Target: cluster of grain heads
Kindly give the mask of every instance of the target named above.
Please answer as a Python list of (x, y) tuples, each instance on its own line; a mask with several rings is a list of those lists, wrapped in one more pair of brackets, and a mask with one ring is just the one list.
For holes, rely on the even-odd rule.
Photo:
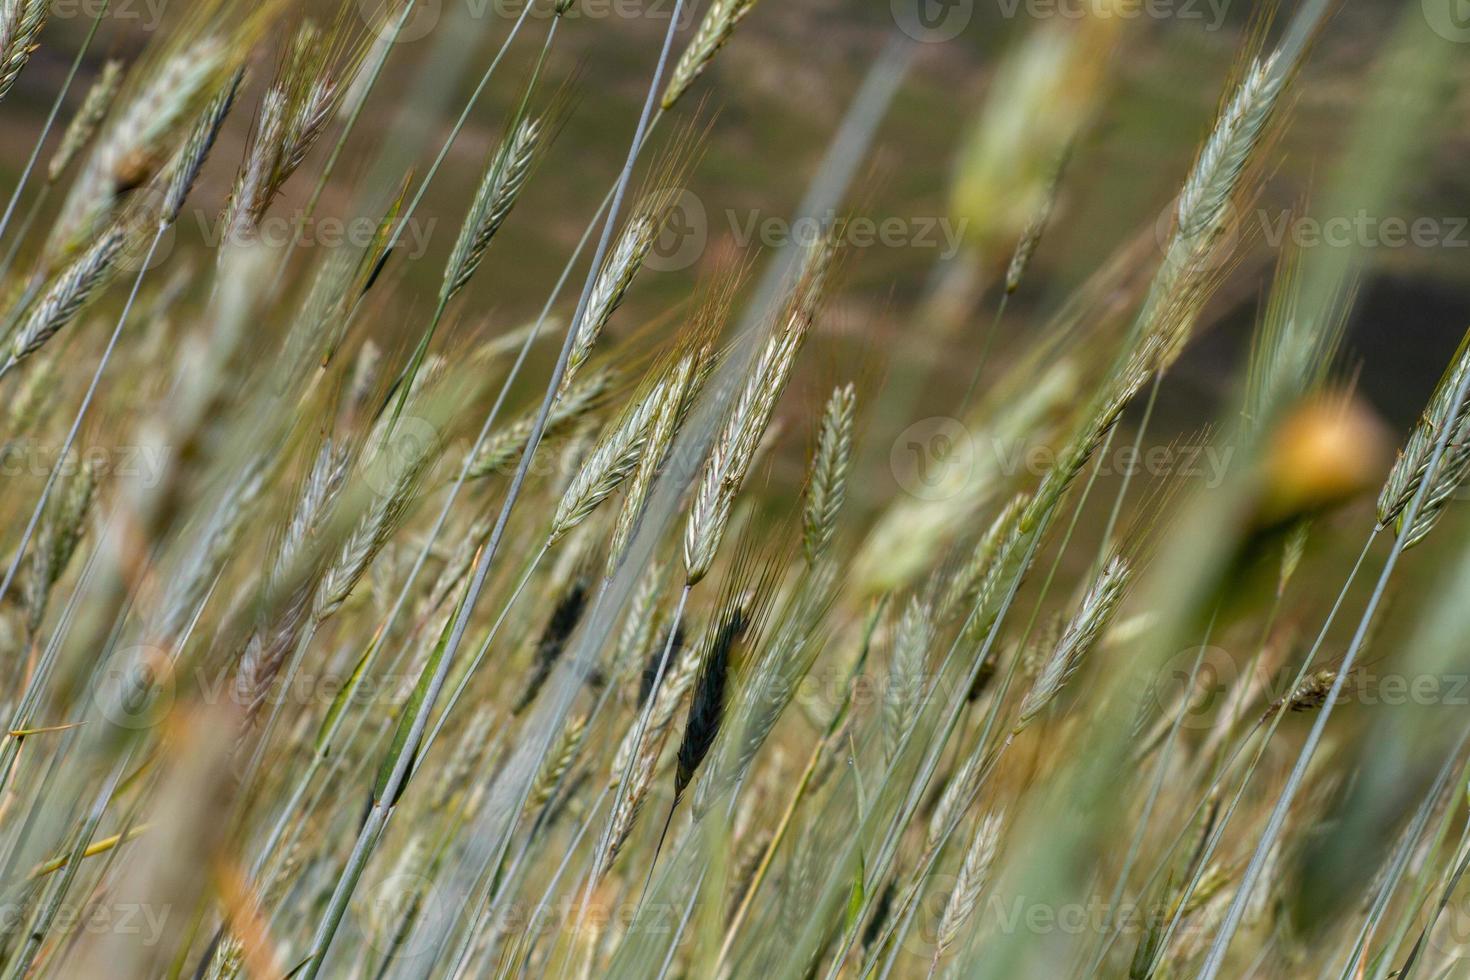
[(756, 4), (756, 0), (715, 0), (710, 5), (693, 38), (672, 71), (668, 85), (661, 99), (661, 107), (665, 110), (672, 108), (706, 69), (720, 49), (727, 43), (740, 22)]
[[(1379, 495), (1377, 506), (1378, 523), (1382, 528), (1392, 524), (1407, 547), (1419, 542), (1435, 524), (1470, 470), (1470, 399), (1463, 399), (1457, 406), (1456, 396), (1470, 370), (1470, 336), (1461, 344), (1399, 455)], [(1436, 444), (1447, 431), (1449, 442), (1422, 502), (1412, 527), (1404, 527), (1403, 514), (1425, 481)]]
[(660, 231), (666, 203), (664, 194), (657, 194), (640, 205), (629, 219), (593, 281), (582, 317), (575, 327), (566, 367), (557, 392), (558, 400), (566, 396), (610, 319), (622, 303)]
[(852, 458), (853, 433), (856, 408), (856, 387), (849, 383), (834, 390), (823, 411), (806, 487), (803, 515), (803, 552), (809, 566), (815, 566), (830, 548), (836, 530), (837, 520), (847, 496), (847, 484)]
[(287, 181), (300, 166), (330, 120), (341, 91), (339, 76), (342, 70), (335, 62), (341, 41), (325, 34), (309, 19), (300, 26), (262, 100), (249, 145), (223, 219), (224, 232), (233, 242), (247, 241)]
[(672, 365), (668, 368), (660, 404), (650, 421), (635, 465), (627, 482), (623, 503), (615, 522), (609, 548), (608, 566), (609, 574), (620, 564), (636, 530), (655, 480), (664, 468), (678, 430), (701, 393), (715, 363), (713, 336), (723, 324), (724, 309), (718, 304), (701, 315), (685, 334), (674, 352)]
[(124, 78), (124, 64), (119, 60), (113, 59), (106, 62), (67, 128), (56, 150), (48, 162), (47, 177), (51, 184), (57, 182), (80, 152), (90, 143), (110, 111), (116, 99)]
[(51, 5), (45, 0), (6, 0), (0, 12), (0, 100), (7, 95), (37, 47), (37, 38), (46, 20)]
[(488, 246), (509, 215), (527, 179), (542, 133), (540, 119), (528, 118), (519, 123), (492, 156), (452, 252), (441, 293), (441, 303), (445, 303), (468, 284), (483, 260)]
[(1020, 706), (1015, 731), (1024, 728), (1052, 702), (1080, 666), (1111, 619), (1126, 589), (1131, 569), (1123, 559), (1115, 557), (1109, 561), (1099, 573), (1067, 627), (1055, 649), (1048, 658)]
[(25, 593), (26, 629), (33, 637), (40, 627), (53, 589), (69, 564), (83, 536), (97, 485), (98, 476), (92, 463), (73, 461), (72, 472), (66, 484), (48, 509), (39, 532), (35, 549), (32, 554)]
[(830, 245), (817, 247), (789, 303), (758, 356), (751, 373), (716, 436), (707, 461), (695, 485), (682, 545), (688, 585), (695, 585), (709, 572), (726, 530), (734, 500), (745, 481), (762, 438), (818, 312), (831, 257)]
[(208, 35), (176, 44), (173, 51), (159, 63), (138, 65), (109, 123), (101, 131), (69, 193), (48, 243), (48, 255), (59, 256), (88, 241), (127, 194), (148, 182), (167, 161), (171, 138), (194, 111), (215, 92), (220, 81), (232, 71), (232, 54), (239, 43)]
[[(438, 34), (402, 107), (379, 81), (414, 69), (415, 0), (390, 3), (386, 33), (357, 71), (345, 15), (324, 31), (283, 0), (251, 15), (206, 0), (124, 73), (112, 62), (82, 102), (30, 207), (75, 179), (36, 268), (6, 284), (4, 451), (45, 448), (46, 487), (15, 478), (0, 621), (7, 730), (0, 746), (0, 870), (26, 914), (0, 926), (0, 973), (31, 976), (625, 976), (1006, 977), (1035, 974), (1165, 976), (1452, 976), (1458, 948), (1444, 936), (1465, 868), (1463, 718), (1353, 703), (1363, 650), (1436, 678), (1453, 670), (1470, 565), (1439, 577), (1429, 548), (1397, 616), (1374, 620), (1392, 567), (1438, 522), (1449, 525), (1470, 463), (1466, 352), (1457, 352), (1379, 495), (1375, 533), (1393, 527), (1394, 548), (1344, 658), (1327, 654), (1333, 617), (1356, 601), (1350, 574), (1314, 643), (1300, 632), (1331, 597), (1339, 534), (1379, 476), (1361, 412), (1323, 389), (1340, 370), (1322, 286), (1283, 266), (1246, 377), (1241, 423), (1218, 443), (1246, 457), (1221, 490), (1166, 478), (1136, 501), (1125, 476), (1105, 522), (1093, 520), (1127, 407), (1170, 368), (1225, 270), (1232, 206), (1248, 198), (1322, 0), (1309, 0), (1277, 51), (1247, 54), (1183, 187), (1164, 253), (1128, 245), (1050, 315), (1011, 333), (981, 398), (955, 412), (973, 446), (1049, 446), (1055, 458), (1039, 471), (982, 451), (934, 497), (895, 492), (858, 443), (857, 385), (810, 389), (800, 359), (831, 278), (831, 244), (774, 267), (721, 359), (728, 311), (746, 302), (740, 270), (675, 301), (630, 292), (670, 209), (666, 190), (621, 213), (629, 178), (655, 121), (684, 102), (756, 2), (711, 0), (680, 58), (670, 32), (627, 163), (536, 320), (486, 339), (467, 323), (440, 353), (429, 349), (447, 304), (470, 301), (475, 277), (521, 267), (493, 241), (538, 201), (522, 194), (556, 127), (530, 108), (556, 39), (582, 26), (558, 0), (517, 107), (481, 119), (470, 112), (526, 20), (517, 19), (418, 187), (400, 173), (419, 142), (350, 136), (358, 120), (446, 118), (429, 81), (456, 90), (453, 31)], [(986, 83), (985, 107), (962, 155), (955, 207), (984, 224), (914, 292), (883, 284), (899, 328), (942, 312), (966, 324), (986, 293), (1003, 312), (1046, 233), (1062, 263), (1073, 231), (1056, 206), (1066, 148), (1096, 169), (1100, 134), (1086, 133), (1118, 22), (1098, 10), (1074, 23), (1037, 24)], [(139, 240), (156, 242), (215, 169), (230, 192), (224, 218), (247, 237), (297, 177), (317, 180), (311, 199), (378, 225), (353, 248), (199, 263), (183, 235), (164, 282), (144, 284), (143, 262), (111, 336), (75, 328)], [(446, 210), (465, 219), (442, 271), (394, 249), (436, 175), (460, 132), (502, 133)], [(155, 942), (66, 928), (72, 907), (113, 900), (169, 905)], [(556, 372), (526, 405), (523, 370), (580, 262), (587, 278)], [(987, 904), (1015, 899), (1052, 909), (1102, 906), (1099, 928), (1044, 931), (998, 927)], [(14, 63), (16, 27), (35, 3), (0, 0), (0, 79)], [(885, 379), (864, 418), (900, 430), (922, 416), (894, 410)], [(459, 443), (487, 376), (503, 387), (473, 443)], [(142, 476), (95, 452), (123, 443), (153, 453)], [(792, 387), (817, 398), (805, 422), (777, 419)], [(872, 309), (867, 255), (842, 302)], [(1007, 328), (1062, 298), (1038, 288)], [(1122, 910), (1134, 902), (1157, 909), (1136, 937)], [(1212, 684), (1224, 703), (1201, 709), (1186, 678)], [(1129, 729), (1137, 665), (1151, 702)], [(833, 157), (862, 163), (847, 123)], [(340, 123), (342, 134), (323, 164), (309, 151)], [(1118, 614), (1135, 578), (1147, 579), (1131, 619)], [(276, 58), (256, 91), (241, 68)], [(369, 143), (381, 166), (341, 168)], [(630, 321), (604, 366), (612, 316)], [(443, 452), (457, 463), (452, 490), (433, 465)], [(850, 338), (836, 335), (821, 353), (844, 361)], [(920, 383), (926, 404), (958, 393)]]
[(102, 233), (93, 244), (71, 262), (55, 279), (23, 317), (10, 342), (9, 358), (0, 366), (0, 376), (9, 371), (38, 351), (63, 328), (72, 322), (102, 288), (112, 275), (127, 239), (127, 229), (115, 226)]

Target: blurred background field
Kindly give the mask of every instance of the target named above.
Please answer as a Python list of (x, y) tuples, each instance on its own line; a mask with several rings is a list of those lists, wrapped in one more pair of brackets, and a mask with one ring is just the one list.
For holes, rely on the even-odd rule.
[[(883, 0), (813, 0), (761, 8), (699, 84), (699, 161), (686, 182), (706, 210), (708, 245), (687, 268), (650, 274), (630, 298), (624, 333), (664, 311), (697, 281), (763, 250), (760, 242), (739, 241), (749, 222), (789, 218), (863, 72), (893, 23)], [(1214, 113), (1237, 52), (1261, 14), (1260, 5), (1233, 0), (1187, 0), (1169, 17), (1129, 19), (1121, 31), (1101, 113), (1084, 134), (1068, 168), (1055, 220), (996, 345), (1001, 352), (1028, 342), (1011, 332), (1049, 312), (1123, 243), (1161, 224)], [(518, 268), (489, 270), (471, 308), (458, 314), (470, 336), (509, 330), (532, 318), (620, 162), (662, 26), (657, 17), (573, 16), (551, 55), (551, 77), (562, 79), (566, 119), (501, 242)], [(1274, 261), (1269, 223), (1305, 203), (1344, 139), (1373, 55), (1401, 4), (1378, 0), (1343, 5), (1332, 17), (1288, 106), (1290, 116), (1258, 205), (1269, 217), (1242, 223), (1247, 246), (1203, 321), (1204, 328), (1161, 394), (1160, 416), (1183, 427), (1213, 419), (1223, 382), (1241, 362), (1262, 297), (1258, 283)], [(973, 20), (954, 42), (927, 46), (887, 118), (850, 213), (853, 217), (952, 218), (950, 190), (957, 154), (997, 69), (1035, 24), (1005, 0), (976, 0)], [(1397, 431), (1414, 418), (1470, 315), (1470, 229), (1443, 245), (1375, 247), (1345, 344), (1348, 355), (1374, 364), (1361, 380), (1362, 393)], [(347, 193), (382, 153), (421, 173), (490, 56), (500, 47), (519, 7), (479, 16), (489, 0), (442, 0), (435, 16), (456, 27), (399, 46), (388, 63), (388, 88), (399, 93), (438, 91), (434, 104), (374, 102), (324, 203), (324, 213), (352, 213)], [(940, 412), (963, 390), (989, 318), (977, 315), (972, 330), (937, 338), (905, 317), (945, 245), (875, 244), (848, 255), (842, 303), (819, 342), (844, 359), (874, 345), (885, 350), (887, 372), (923, 377), (928, 407)], [(546, 20), (535, 15), (453, 151), (421, 210), (428, 249), (423, 261), (400, 264), (392, 309), (407, 321), (425, 313), (458, 225), (458, 209), (521, 92), (509, 81), (530, 71)], [(1453, 96), (1396, 213), (1456, 220), (1470, 194), (1470, 88), (1448, 79)], [(0, 186), (13, 183), (88, 24), (84, 17), (59, 18), (7, 104), (0, 154)], [(147, 44), (156, 10), (164, 28), (188, 5), (164, 0), (116, 0), (71, 97), (73, 106), (106, 56), (135, 55)], [(244, 134), (235, 129), (203, 179), (201, 200), (225, 196)], [(291, 215), (312, 191), (310, 179), (288, 185), (277, 213)], [(1003, 272), (1009, 248), (993, 248), (980, 259), (991, 276)], [(201, 221), (184, 221), (178, 248), (198, 249)], [(380, 336), (408, 335), (383, 321)]]

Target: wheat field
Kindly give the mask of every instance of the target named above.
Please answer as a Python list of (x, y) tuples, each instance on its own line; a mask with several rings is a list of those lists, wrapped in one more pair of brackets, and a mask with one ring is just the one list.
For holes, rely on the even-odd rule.
[[(1453, 270), (1465, 221), (1423, 204), (1440, 148), (1462, 144), (1467, 29), (1455, 0), (1380, 6), (1376, 31), (1330, 0), (1235, 9), (1225, 0), (930, 0), (782, 6), (777, 0), (0, 0), (0, 469), (0, 978), (1052, 978), (1451, 978), (1470, 974), (1470, 559), (1461, 489), (1470, 473), (1470, 344), (1434, 345), (1414, 303), (1365, 324), (1363, 292), (1410, 261)], [(1433, 361), (1425, 379), (1358, 348), (1364, 333)], [(1345, 80), (1320, 64), (1353, 23), (1357, 64)], [(1208, 113), (1184, 123), (1159, 106), (1197, 92)], [(1400, 423), (1366, 392), (1388, 390), (1413, 409)], [(1137, 133), (1183, 145), (1176, 167)], [(859, 54), (839, 73), (825, 42)]]

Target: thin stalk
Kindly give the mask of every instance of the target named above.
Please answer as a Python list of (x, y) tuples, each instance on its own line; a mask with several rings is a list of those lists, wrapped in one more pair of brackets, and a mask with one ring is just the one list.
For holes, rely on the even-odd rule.
[(0, 587), (0, 599), (4, 598), (13, 582), (64, 463), (74, 444), (87, 411), (94, 397), (102, 375), (112, 355), (138, 295), (143, 279), (167, 228), (167, 223), (160, 223), (132, 285), (127, 300), (119, 317), (61, 449), (49, 472), (46, 482)]
[[(1397, 976), (1398, 980), (1408, 980), (1423, 950), (1423, 946), (1431, 932), (1448, 906), (1464, 875), (1470, 868), (1470, 850), (1464, 849), (1465, 837), (1462, 835), (1460, 851), (1463, 855), (1457, 862), (1443, 889), (1441, 898), (1434, 911), (1433, 915), (1423, 928)], [(1465, 833), (1470, 834), (1470, 829)]]
[(54, 185), (48, 182), (42, 188), (28, 208), (25, 216), (12, 239), (3, 259), (0, 259), (0, 280), (4, 279), (9, 273), (22, 245), (35, 221), (49, 197)]
[[(1198, 885), (1236, 810), (1255, 771), (1264, 756), (1267, 746), (1286, 713), (1279, 711), (1274, 714), (1261, 739), (1255, 754), (1243, 774), (1229, 805), (1218, 819), (1214, 830), (1205, 846), (1189, 883), (1180, 895), (1186, 900)], [(1312, 647), (1304, 658), (1288, 689), (1293, 689), (1299, 684), (1311, 665), (1367, 556), (1376, 535), (1376, 530), (1366, 542), (1337, 597)], [(1182, 901), (1170, 921), (1159, 946), (1161, 950), (1166, 948), (1181, 920), (1184, 905)], [(1162, 860), (1154, 877), (1163, 872)], [(1204, 806), (1203, 800), (1196, 812)], [(1238, 752), (1244, 749), (1243, 741)], [(1220, 780), (1225, 777), (1222, 769)]]
[[(1443, 876), (1431, 870), (1440, 866), (1432, 861), (1426, 863), (1417, 876), (1419, 881), (1411, 901), (1407, 902), (1391, 941), (1384, 949), (1380, 964), (1370, 980), (1380, 980), (1387, 975), (1392, 962), (1424, 908), (1435, 880)], [(1456, 808), (1447, 806), (1440, 820), (1440, 825), (1431, 854), (1436, 856), (1443, 847), (1451, 828), (1459, 817)], [(1466, 854), (1467, 843), (1470, 843), (1470, 823), (1462, 827), (1458, 840), (1450, 852), (1451, 856)], [(1399, 972), (1398, 980), (1408, 980), (1411, 963), (1407, 960)], [(1464, 785), (1470, 776), (1470, 764), (1463, 768), (1457, 785)], [(1436, 916), (1442, 911), (1442, 906)]]
[(555, 397), (562, 381), (600, 269), (608, 251), (615, 226), (662, 81), (685, 0), (676, 0), (655, 72), (595, 255), (574, 316), (509, 490), (488, 543), (477, 560), (474, 576), (453, 624), (445, 649), (426, 690), (422, 707), (412, 723), (394, 766), (358, 837), (353, 853), (335, 888), (312, 944), (312, 956), (303, 974), (303, 980), (314, 980), (319, 974), (336, 929), (377, 838), (406, 780), (427, 724), (485, 582), (544, 431)]
[(0, 237), (3, 237), (16, 208), (20, 197), (33, 171), (45, 142), (59, 115), (65, 99), (109, 7), (111, 0), (103, 0), (94, 17), (87, 35), (72, 62), (66, 78), (53, 104), (41, 133), (35, 143), (19, 180), (12, 193), (0, 222)]
[[(395, 47), (408, 18), (417, 5), (418, 0), (408, 0), (389, 37), (383, 41), (366, 78), (365, 86), (353, 107), (323, 168), (303, 210), (303, 219), (283, 253), (272, 289), (272, 294), (278, 291), (292, 256), (300, 242), (299, 229), (312, 219), (330, 179), (378, 81), (389, 55)], [(514, 30), (504, 43), (508, 45), (514, 36)]]
[(810, 753), (807, 763), (767, 845), (727, 929), (716, 960), (715, 974), (719, 975), (721, 969), (728, 957), (739, 929), (749, 912), (760, 886), (773, 862), (776, 853), (807, 790), (827, 743), (822, 739)]
[(867, 663), (867, 656), (873, 647), (873, 633), (878, 627), (878, 621), (888, 603), (888, 597), (884, 597), (874, 604), (863, 633), (863, 643), (847, 679), (841, 702), (833, 713), (820, 740), (807, 757), (807, 763), (776, 828), (751, 878), (726, 930), (719, 954), (714, 961), (714, 973), (718, 976), (735, 942), (735, 935), (745, 920), (776, 855), (807, 790), (822, 755), (853, 709), (853, 693), (857, 688), (857, 680)]
[[(472, 111), (485, 90), (495, 70), (524, 23), (534, 4), (534, 0), (526, 0), (511, 30), (482, 76), (441, 147), (390, 237), (384, 250), (382, 262), (386, 262), (398, 244), (405, 230), (425, 197), (429, 185), (434, 179), (465, 126)], [(349, 321), (354, 318), (365, 297), (359, 297), (348, 317)], [(559, 14), (553, 21), (548, 34), (548, 46), (560, 19)]]
[(699, 895), (707, 869), (707, 865), (702, 870), (693, 887), (687, 904), (683, 913), (677, 930), (671, 940), (656, 980), (665, 980), (668, 974)]
[[(1051, 507), (1031, 533), (1027, 548), (1015, 572), (1003, 601), (981, 647), (960, 685), (956, 686), (945, 716), (915, 778), (910, 780), (910, 788), (900, 805), (897, 819), (892, 821), (877, 852), (870, 881), (881, 880), (893, 858), (902, 832), (920, 803), (946, 746), (963, 712), (966, 694), (973, 685), (974, 678), (992, 650), (1006, 616), (1013, 603), (1055, 509)], [(862, 921), (855, 921), (847, 931), (833, 957), (826, 975), (829, 980), (835, 980), (860, 932)], [(895, 777), (899, 765), (919, 725), (912, 725), (904, 735), (884, 776), (879, 792)], [(927, 694), (938, 698), (938, 688), (959, 646), (958, 638), (952, 645)]]
[(549, 546), (544, 544), (532, 560), (479, 648), (466, 664), (456, 684), (447, 699), (438, 719), (424, 740), (422, 754), (426, 756), (456, 705), (465, 692), (472, 677), (483, 661), (493, 640), (549, 550)]
[[(1155, 771), (1149, 793), (1109, 900), (1103, 928), (1111, 933), (1113, 925), (1113, 910), (1118, 908), (1126, 888), (1128, 877), (1142, 847), (1154, 808), (1161, 794), (1174, 744), (1185, 713), (1179, 710), (1176, 714), (1163, 748), (1155, 764)], [(1200, 643), (1185, 690), (1192, 691), (1214, 628), (1218, 609), (1212, 613)], [(1089, 968), (1088, 975), (1095, 975), (1108, 948), (1105, 943)]]
[(21, 980), (29, 971), (30, 966), (61, 909), (62, 901), (79, 872), (83, 857), (104, 815), (124, 769), (125, 756), (116, 765), (94, 802), (87, 816), (78, 830), (75, 842), (59, 879), (50, 890), (50, 897), (40, 912), (34, 926), (27, 931), (25, 946), (11, 961), (4, 980)]
[[(40, 700), (42, 690), (59, 656), (62, 637), (74, 618), (80, 605), (82, 590), (80, 586), (72, 591), (59, 619), (58, 623), (28, 679), (25, 690), (17, 702), (11, 722), (0, 735), (0, 795), (6, 790), (20, 751), (22, 740), (10, 733), (31, 728), (33, 714)], [(94, 556), (87, 561), (79, 581), (86, 582), (95, 566)], [(9, 871), (6, 862), (0, 862), (0, 871)]]
[[(1135, 465), (1126, 468), (1101, 538), (1096, 565), (1101, 565), (1118, 520), (1131, 483)], [(1154, 378), (1143, 416), (1134, 438), (1130, 460), (1139, 460), (1141, 444), (1150, 423), (1163, 377), (1163, 373), (1157, 373)]]
[[(632, 777), (647, 729), (656, 705), (657, 697), (668, 670), (675, 638), (680, 628), (692, 587), (686, 584), (682, 589), (646, 701), (636, 720), (629, 757), (619, 778), (618, 795), (631, 790)], [(614, 829), (613, 817), (618, 805), (616, 798), (599, 840), (579, 907), (576, 931), (580, 930), (597, 876), (601, 872), (611, 846)]]
[[(1374, 929), (1384, 912), (1407, 867), (1420, 837), (1428, 825), (1435, 806), (1450, 781), (1458, 757), (1470, 732), (1467, 727), (1446, 760), (1394, 854), (1390, 866), (1391, 870), (1382, 883), (1351, 947), (1342, 965), (1339, 980), (1350, 980), (1364, 973), (1362, 960)], [(1399, 980), (1406, 978), (1408, 971), (1400, 972)]]
[[(1183, 830), (1176, 834), (1173, 841), (1164, 851), (1162, 857), (1145, 881), (1141, 891), (1147, 891), (1161, 876), (1168, 861), (1184, 838), (1188, 828), (1203, 811), (1211, 797), (1259, 727), (1255, 726), (1245, 733), (1242, 740), (1228, 756), (1217, 761), (1206, 783), (1206, 789), (1200, 800), (1182, 823)], [(1279, 592), (1274, 600), (1253, 656), (1243, 675), (1248, 677), (1252, 674), (1273, 628), (1281, 606), (1281, 596)], [(1086, 976), (1094, 975), (1120, 933), (1115, 922), (1110, 920), (1107, 932)], [(1186, 691), (1190, 690), (1195, 682), (1200, 661), (1197, 657)], [(1183, 709), (1176, 717), (1176, 723), (1170, 725), (1170, 741), (1183, 718)], [(1132, 862), (1125, 862), (1119, 878), (1126, 878)]]
[[(1338, 668), (1338, 673), (1264, 829), (1199, 975), (1201, 980), (1215, 980), (1221, 970), (1228, 948), (1244, 914), (1246, 902), (1262, 872), (1268, 855), (1282, 831), (1288, 810), (1298, 791), (1346, 680), (1366, 639), (1369, 628), (1385, 593), (1388, 582), (1403, 552), (1408, 537), (1407, 530), (1413, 528), (1419, 512), (1438, 471), (1455, 426), (1446, 424), (1436, 440), (1434, 450), (1415, 494), (1401, 520), (1406, 533), (1397, 536), (1347, 650)], [(1457, 418), (1470, 390), (1470, 371), (1457, 387), (1448, 418)]]
[[(562, 859), (543, 892), (541, 901), (534, 905), (532, 917), (526, 929), (521, 932), (521, 937), (534, 939), (539, 933), (537, 929), (543, 910), (550, 906), (549, 898), (565, 872), (578, 846), (593, 822), (589, 819), (581, 822), (577, 831), (566, 845)], [(481, 934), (481, 923), (486, 913), (495, 907), (493, 903), (484, 903), (477, 912), (471, 929), (467, 930), (460, 944), (448, 976), (457, 976), (462, 968), (475, 936)], [(588, 812), (595, 815), (609, 792), (606, 786), (590, 806)], [(515, 880), (519, 862), (511, 868), (508, 879)]]
[(997, 333), (1002, 322), (1011, 293), (1003, 292), (989, 327), (986, 332), (980, 353), (960, 405), (959, 417), (963, 418), (970, 405), (981, 378)]

